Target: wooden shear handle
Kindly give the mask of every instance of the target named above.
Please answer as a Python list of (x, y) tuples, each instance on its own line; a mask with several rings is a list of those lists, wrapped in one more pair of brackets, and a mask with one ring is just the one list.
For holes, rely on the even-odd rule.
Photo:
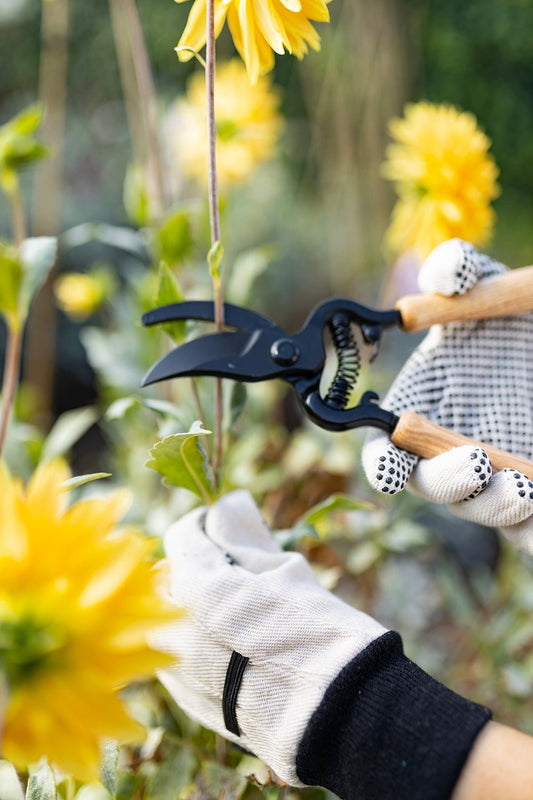
[(484, 280), (463, 295), (454, 295), (449, 297), (437, 294), (422, 294), (406, 295), (398, 300), (394, 307), (401, 312), (403, 329), (408, 332), (414, 332), (424, 330), (435, 324), (518, 315), (533, 310), (533, 265), (509, 271), (500, 275)]
[(402, 413), (391, 437), (392, 442), (398, 447), (424, 458), (430, 458), (440, 454), (454, 447), (465, 445), (478, 446), (484, 449), (491, 461), (493, 472), (497, 472), (507, 467), (518, 470), (533, 480), (533, 462), (521, 457), (515, 456), (497, 448), (472, 439), (463, 435), (453, 432), (413, 412), (408, 411)]

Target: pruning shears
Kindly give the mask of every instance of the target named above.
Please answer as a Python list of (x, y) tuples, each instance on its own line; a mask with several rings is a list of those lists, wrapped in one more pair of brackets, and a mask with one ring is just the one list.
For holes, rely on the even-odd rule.
[[(298, 334), (290, 335), (270, 319), (251, 310), (228, 303), (224, 303), (224, 324), (231, 329), (209, 334), (182, 344), (158, 360), (143, 377), (142, 386), (173, 378), (191, 377), (207, 375), (247, 382), (258, 382), (278, 378), (290, 383), (304, 412), (316, 425), (331, 431), (341, 431), (362, 426), (371, 426), (385, 430), (397, 446), (423, 457), (431, 457), (460, 444), (474, 444), (473, 440), (444, 428), (409, 410), (398, 416), (378, 405), (376, 392), (365, 391), (356, 407), (347, 407), (362, 364), (360, 343), (371, 347), (371, 360), (376, 357), (384, 329), (400, 328), (408, 332), (421, 331), (433, 324), (507, 316), (533, 311), (533, 267), (526, 267), (486, 280), (464, 295), (449, 297), (437, 295), (411, 295), (401, 298), (392, 310), (378, 311), (342, 297), (328, 299), (312, 310)], [(209, 301), (186, 301), (153, 309), (142, 316), (142, 323), (147, 326), (181, 320), (214, 321), (214, 303)], [(487, 451), (495, 471), (509, 465), (533, 476), (533, 463), (483, 443), (475, 442)], [(326, 361), (326, 347), (324, 334), (327, 329), (336, 354), (337, 368), (328, 390), (322, 393), (320, 385)]]

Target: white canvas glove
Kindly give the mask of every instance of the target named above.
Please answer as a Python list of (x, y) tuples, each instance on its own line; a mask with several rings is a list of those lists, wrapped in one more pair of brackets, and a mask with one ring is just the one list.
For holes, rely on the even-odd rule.
[[(300, 786), (295, 764), (298, 747), (308, 722), (330, 684), (346, 664), (386, 631), (377, 621), (340, 601), (320, 586), (307, 562), (299, 553), (282, 551), (276, 544), (248, 492), (238, 491), (224, 497), (207, 510), (197, 509), (173, 525), (165, 536), (165, 548), (171, 569), (171, 599), (187, 610), (189, 616), (155, 637), (155, 646), (177, 656), (176, 666), (161, 673), (159, 677), (179, 705), (192, 717), (258, 756), (289, 784)], [(234, 684), (226, 699), (226, 721), (223, 712), (223, 692), (232, 659)], [(234, 652), (245, 658), (231, 657)], [(242, 684), (237, 682), (242, 671)]]
[[(409, 409), (451, 430), (527, 458), (533, 456), (533, 312), (512, 317), (434, 326), (403, 367), (383, 402), (383, 406), (397, 414)], [(488, 457), (479, 448), (459, 447), (428, 461), (396, 448), (385, 433), (373, 432), (367, 438), (362, 455), (364, 469), (371, 486), (384, 493), (392, 494), (406, 488), (433, 502), (447, 504), (456, 515), (482, 524), (501, 528), (503, 534), (519, 547), (533, 554), (533, 478), (512, 469), (506, 469), (493, 475)], [(426, 260), (419, 274), (419, 286), (424, 293), (462, 294), (484, 279), (505, 271), (507, 267), (479, 253), (469, 244), (455, 238), (437, 247)]]

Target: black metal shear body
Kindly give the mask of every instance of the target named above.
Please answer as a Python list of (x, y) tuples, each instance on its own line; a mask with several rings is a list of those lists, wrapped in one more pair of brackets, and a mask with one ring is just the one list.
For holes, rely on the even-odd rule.
[[(159, 360), (142, 380), (144, 385), (174, 377), (209, 375), (250, 382), (280, 378), (291, 384), (306, 415), (321, 428), (337, 431), (368, 425), (384, 429), (398, 447), (427, 459), (458, 445), (480, 445), (488, 454), (494, 471), (510, 466), (533, 477), (533, 463), (522, 457), (500, 450), (489, 443), (475, 442), (455, 431), (450, 431), (411, 411), (404, 411), (399, 417), (377, 405), (377, 394), (366, 391), (356, 407), (348, 407), (361, 363), (359, 344), (360, 338), (377, 352), (383, 328), (398, 327), (407, 332), (421, 331), (435, 324), (486, 319), (527, 313), (533, 310), (533, 266), (510, 271), (483, 281), (464, 294), (451, 297), (436, 295), (408, 295), (398, 300), (393, 310), (377, 311), (343, 298), (333, 298), (316, 306), (297, 335), (289, 335), (273, 322), (250, 310), (230, 304), (224, 306), (225, 324), (236, 330), (210, 334), (183, 344)], [(174, 304), (154, 309), (143, 316), (144, 325), (191, 319), (214, 321), (214, 306), (213, 302), (194, 301)], [(337, 358), (337, 369), (327, 392), (320, 385), (326, 362), (326, 349), (324, 333), (328, 328)], [(358, 327), (361, 334), (356, 340), (354, 332)]]
[[(369, 424), (392, 433), (397, 423), (397, 416), (376, 405), (377, 395), (373, 392), (365, 392), (356, 408), (346, 408), (350, 393), (357, 379), (361, 361), (358, 347), (351, 325), (359, 326), (364, 342), (377, 350), (383, 327), (401, 327), (402, 319), (399, 310), (376, 311), (344, 298), (332, 298), (318, 305), (311, 313), (298, 333), (291, 336), (267, 318), (253, 311), (228, 303), (224, 304), (224, 324), (237, 330), (208, 334), (179, 346), (156, 362), (143, 378), (143, 386), (171, 378), (207, 375), (248, 382), (280, 378), (291, 384), (306, 415), (319, 426), (329, 430), (340, 431)], [(214, 321), (214, 303), (207, 301), (187, 301), (153, 309), (142, 316), (142, 323), (147, 326), (171, 321), (192, 319)], [(337, 356), (337, 370), (330, 387), (323, 398), (320, 393), (320, 383), (326, 360), (324, 333), (326, 327), (330, 332)]]

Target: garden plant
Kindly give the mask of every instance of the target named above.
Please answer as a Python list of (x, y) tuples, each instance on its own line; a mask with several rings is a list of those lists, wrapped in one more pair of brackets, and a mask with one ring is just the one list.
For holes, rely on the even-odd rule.
[[(529, 147), (521, 130), (533, 112), (519, 101), (513, 143), (503, 118), (511, 101), (498, 77), (481, 84), (474, 63), (493, 44), (518, 98), (524, 97), (524, 71), (532, 71), (525, 32), (533, 14), (527, 3), (502, 2), (500, 17), (477, 2), (452, 2), (445, 12), (437, 2), (340, 0), (98, 0), (91, 11), (78, 0), (14, 0), (0, 21), (0, 37), (11, 37), (21, 66), (0, 94), (0, 296), (4, 360), (0, 415), (0, 800), (176, 800), (334, 798), (327, 790), (288, 788), (262, 763), (186, 717), (156, 678), (171, 658), (151, 646), (153, 632), (182, 615), (166, 598), (162, 536), (172, 521), (236, 488), (249, 489), (284, 548), (303, 551), (323, 585), (403, 634), (409, 656), (453, 689), (491, 707), (503, 722), (533, 734), (533, 561), (486, 528), (452, 518), (445, 510), (406, 493), (390, 498), (374, 493), (365, 481), (360, 462), (363, 432), (327, 433), (303, 418), (287, 388), (275, 382), (252, 385), (204, 377), (141, 387), (142, 377), (158, 357), (199, 334), (224, 329), (223, 302), (248, 306), (295, 331), (316, 303), (335, 293), (385, 308), (414, 287), (418, 267), (435, 246), (452, 237), (464, 239), (517, 267), (527, 263), (532, 178)], [(148, 329), (140, 324), (144, 311), (186, 299), (214, 300), (215, 324), (174, 322)], [(378, 365), (362, 368), (358, 388), (385, 391), (413, 344), (393, 337)], [(31, 85), (39, 61), (40, 86)], [(471, 46), (469, 25), (480, 35)]]

